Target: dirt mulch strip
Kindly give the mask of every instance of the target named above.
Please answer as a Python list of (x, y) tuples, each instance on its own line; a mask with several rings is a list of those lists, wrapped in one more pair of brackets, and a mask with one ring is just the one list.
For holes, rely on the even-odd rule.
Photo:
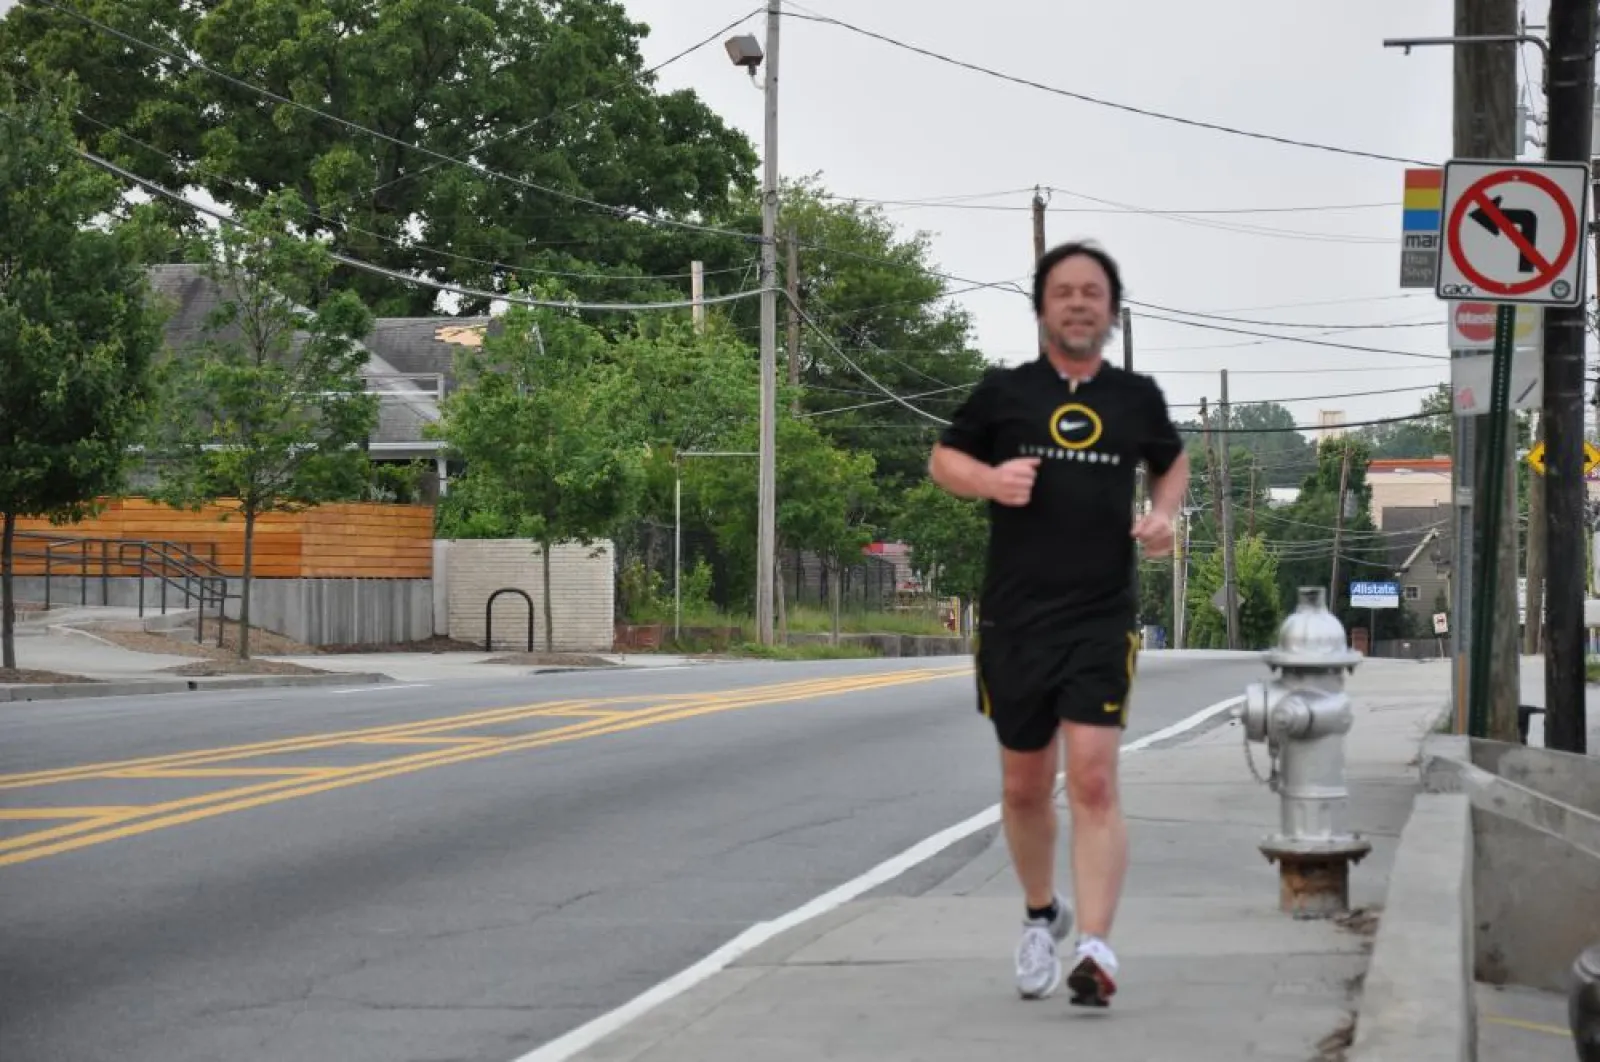
[(253, 659), (243, 660), (233, 658), (198, 661), (162, 669), (166, 673), (187, 677), (218, 677), (238, 675), (324, 675), (332, 672), (283, 661)]
[(0, 668), (0, 684), (90, 684), (101, 681), (86, 677), (46, 671)]
[(523, 666), (568, 667), (596, 667), (613, 668), (618, 666), (612, 661), (600, 657), (573, 653), (513, 653), (490, 658), (482, 663)]
[[(193, 657), (217, 660), (237, 659), (239, 626), (230, 620), (223, 629), (223, 647), (219, 649), (216, 643), (215, 619), (207, 618), (205, 642), (196, 642), (192, 630), (181, 635), (151, 632), (124, 624), (83, 624), (80, 629), (121, 647), (136, 652)], [(276, 633), (252, 628), (249, 635), (250, 651), (253, 656), (303, 656), (316, 655), (317, 651)]]
[(463, 641), (442, 636), (436, 636), (431, 638), (414, 642), (343, 645), (324, 645), (307, 651), (306, 655), (348, 655), (357, 654), (477, 652), (483, 651), (483, 644)]

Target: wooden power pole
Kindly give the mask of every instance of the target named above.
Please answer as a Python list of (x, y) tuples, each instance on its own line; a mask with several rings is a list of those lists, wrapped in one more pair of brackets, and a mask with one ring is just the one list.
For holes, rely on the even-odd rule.
[(1241, 648), (1237, 575), (1235, 560), (1235, 542), (1230, 467), (1230, 438), (1231, 420), (1229, 411), (1227, 370), (1222, 370), (1219, 401), (1219, 462), (1222, 515), (1221, 528), (1224, 568), (1224, 593), (1226, 605), (1225, 612), (1228, 648), (1236, 651)]
[[(1342, 544), (1351, 453), (1349, 444), (1346, 440), (1343, 450), (1335, 516), (1332, 562), (1330, 578), (1330, 591), (1329, 608), (1337, 615), (1339, 611), (1339, 567)], [(1375, 644), (1376, 634), (1375, 629), (1371, 634), (1370, 642)], [(1373, 647), (1369, 643), (1369, 653)]]
[[(1040, 188), (1036, 186), (1032, 206), (1032, 230), (1034, 261), (1036, 267), (1046, 252), (1046, 201)], [(1038, 331), (1039, 353), (1046, 351), (1047, 337), (1044, 321), (1040, 320)]]
[[(1546, 307), (1542, 422), (1546, 437), (1547, 580), (1545, 590), (1548, 631), (1545, 659), (1545, 744), (1549, 748), (1582, 755), (1587, 752), (1585, 625), (1587, 526), (1584, 478), (1584, 390), (1586, 305), (1573, 308)], [(1594, 0), (1551, 0), (1548, 16), (1550, 57), (1548, 80), (1548, 157), (1553, 161), (1591, 163), (1595, 75), (1596, 8)], [(1496, 718), (1489, 737), (1515, 741), (1503, 736)]]
[[(1516, 592), (1518, 546), (1514, 446), (1505, 447), (1504, 484), (1497, 542), (1483, 542), (1484, 511), (1478, 486), (1486, 481), (1488, 432), (1485, 416), (1455, 417), (1454, 466), (1459, 505), (1464, 487), (1470, 508), (1457, 523), (1459, 541), (1472, 547), (1458, 550), (1455, 577), (1462, 582), (1462, 612), (1454, 618), (1461, 637), (1469, 634), (1477, 594), (1474, 559), (1483, 550), (1506, 561), (1494, 565), (1494, 607), (1488, 645), (1466, 644), (1466, 654), (1489, 654), (1489, 738), (1518, 743), (1517, 711), (1520, 700), (1520, 644)], [(1453, 48), (1454, 76), (1453, 156), (1457, 158), (1510, 160), (1516, 157), (1517, 43), (1460, 45)], [(1518, 0), (1455, 0), (1455, 35), (1463, 37), (1519, 33)], [(1508, 412), (1507, 439), (1514, 439), (1514, 413)], [(1471, 675), (1466, 660), (1457, 660), (1458, 676)], [(1551, 381), (1545, 372), (1546, 395), (1550, 395)]]

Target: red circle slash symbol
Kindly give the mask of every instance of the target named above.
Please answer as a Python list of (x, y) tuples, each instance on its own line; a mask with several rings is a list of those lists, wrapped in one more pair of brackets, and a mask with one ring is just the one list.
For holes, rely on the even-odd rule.
[[(1449, 217), (1446, 232), (1451, 257), (1462, 274), (1487, 295), (1512, 296), (1524, 294), (1550, 284), (1566, 267), (1576, 253), (1578, 228), (1575, 212), (1557, 184), (1541, 173), (1524, 169), (1496, 171), (1478, 180), (1458, 199)], [(1563, 226), (1561, 248), (1553, 260), (1546, 259), (1520, 229), (1508, 219), (1497, 198), (1490, 198), (1489, 190), (1503, 184), (1528, 184), (1544, 192), (1558, 208)], [(1469, 209), (1511, 241), (1523, 260), (1533, 266), (1533, 276), (1512, 283), (1491, 279), (1467, 258), (1462, 242), (1462, 233)]]

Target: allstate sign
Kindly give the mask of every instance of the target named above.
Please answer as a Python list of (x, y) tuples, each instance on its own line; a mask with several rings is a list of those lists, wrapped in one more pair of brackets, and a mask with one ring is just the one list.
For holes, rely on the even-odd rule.
[(1389, 608), (1398, 608), (1400, 604), (1400, 588), (1398, 582), (1354, 581), (1350, 585), (1350, 595), (1351, 607), (1372, 609)]

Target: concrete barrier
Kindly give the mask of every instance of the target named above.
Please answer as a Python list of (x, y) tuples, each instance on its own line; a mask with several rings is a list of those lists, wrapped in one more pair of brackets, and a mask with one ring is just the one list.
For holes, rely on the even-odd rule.
[(1389, 882), (1387, 898), (1365, 983), (1349, 1062), (1471, 1062), (1476, 1056), (1473, 919), (1473, 836), (1470, 804), (1465, 794), (1418, 794), (1399, 844)]

